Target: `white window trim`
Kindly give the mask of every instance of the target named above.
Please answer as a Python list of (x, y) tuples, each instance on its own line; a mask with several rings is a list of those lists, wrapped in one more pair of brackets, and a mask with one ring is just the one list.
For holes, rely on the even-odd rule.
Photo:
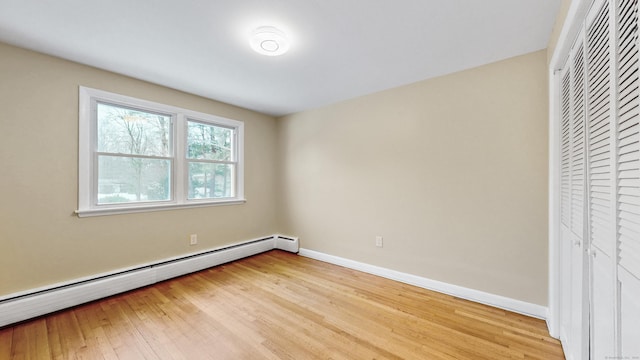
[[(244, 195), (244, 123), (239, 121), (172, 106), (90, 88), (79, 86), (79, 133), (78, 176), (78, 209), (74, 212), (80, 217), (133, 213), (211, 206), (241, 204), (246, 202)], [(94, 198), (95, 174), (94, 155), (96, 140), (94, 118), (92, 114), (97, 100), (165, 113), (172, 114), (174, 146), (173, 152), (174, 160), (172, 171), (171, 201), (157, 203), (137, 203), (97, 205)], [(235, 129), (236, 136), (235, 141), (237, 161), (235, 183), (235, 196), (231, 198), (217, 199), (187, 199), (186, 192), (187, 179), (185, 172), (186, 157), (185, 131), (188, 119), (201, 121)]]

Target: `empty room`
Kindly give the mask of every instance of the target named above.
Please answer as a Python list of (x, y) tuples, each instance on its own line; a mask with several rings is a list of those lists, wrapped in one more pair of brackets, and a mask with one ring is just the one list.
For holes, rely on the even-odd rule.
[(0, 0), (0, 359), (640, 359), (640, 51), (637, 0), (398, 0), (282, 0), (88, 1)]

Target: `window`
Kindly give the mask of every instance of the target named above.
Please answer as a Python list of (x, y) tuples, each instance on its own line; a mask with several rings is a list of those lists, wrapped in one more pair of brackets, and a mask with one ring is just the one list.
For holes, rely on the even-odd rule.
[(240, 203), (244, 202), (243, 187), (243, 126), (242, 122), (84, 87), (80, 87), (79, 146), (79, 204), (77, 212), (78, 216), (89, 216), (171, 209), (175, 208)]

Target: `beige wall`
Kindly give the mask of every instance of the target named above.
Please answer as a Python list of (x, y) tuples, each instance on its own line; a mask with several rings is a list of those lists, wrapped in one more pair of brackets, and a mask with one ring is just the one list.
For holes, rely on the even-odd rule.
[[(271, 117), (89, 67), (20, 49), (0, 43), (0, 200), (0, 296), (76, 278), (276, 233), (276, 224), (273, 204), (277, 197), (275, 191), (276, 121)], [(78, 85), (91, 87), (244, 121), (246, 138), (246, 204), (137, 214), (106, 216), (80, 219), (73, 215), (77, 202)], [(198, 233), (199, 246), (188, 246), (188, 238), (190, 233)]]
[[(301, 237), (302, 247), (543, 305), (547, 297), (546, 212), (546, 113), (546, 55), (543, 51), (278, 119), (104, 71), (6, 45), (0, 44), (0, 103), (2, 110), (0, 135), (0, 296), (279, 232)], [(73, 213), (77, 206), (78, 85), (95, 88), (244, 121), (246, 137), (246, 204), (239, 205), (78, 219)], [(200, 245), (188, 246), (188, 235), (198, 233)], [(374, 236), (384, 235), (384, 249), (374, 247)]]
[[(542, 305), (547, 304), (547, 115), (546, 54), (544, 50), (470, 70), (358, 98), (322, 108), (279, 118), (278, 131), (280, 170), (282, 174), (280, 230), (301, 237), (301, 247)], [(375, 235), (384, 235), (384, 248), (375, 248)]]

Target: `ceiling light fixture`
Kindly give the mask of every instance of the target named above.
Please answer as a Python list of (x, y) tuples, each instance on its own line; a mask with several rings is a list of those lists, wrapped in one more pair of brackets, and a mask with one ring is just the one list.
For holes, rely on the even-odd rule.
[(284, 54), (289, 50), (290, 44), (284, 32), (272, 26), (264, 26), (256, 29), (252, 32), (252, 36), (250, 42), (250, 44), (253, 50), (263, 55), (270, 56), (276, 56)]

